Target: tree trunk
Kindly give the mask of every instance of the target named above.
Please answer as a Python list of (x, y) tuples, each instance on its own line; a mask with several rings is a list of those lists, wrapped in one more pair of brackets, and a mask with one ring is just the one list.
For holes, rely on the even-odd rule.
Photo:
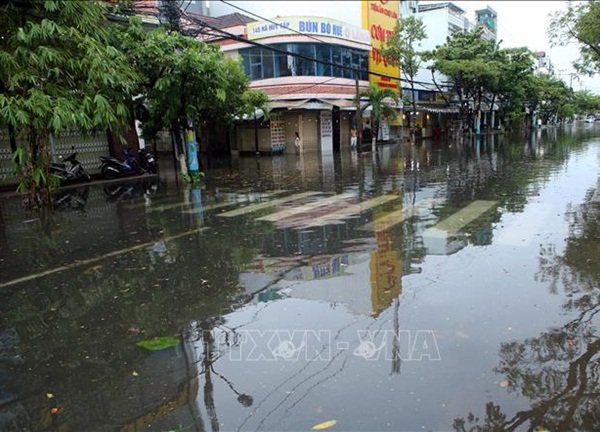
[(16, 139), (14, 127), (12, 124), (9, 124), (8, 127), (9, 139), (11, 151), (12, 152), (14, 153), (17, 149), (16, 143)]
[[(411, 78), (411, 82), (412, 102), (412, 106), (414, 115), (416, 115), (417, 111), (416, 104), (415, 92), (414, 83), (412, 79)], [(410, 129), (412, 122), (411, 115), (409, 115), (409, 121), (408, 125)]]
[(256, 114), (256, 110), (254, 113), (254, 119), (255, 143), (255, 149), (256, 155), (259, 155), (259, 151), (258, 132), (258, 124)]

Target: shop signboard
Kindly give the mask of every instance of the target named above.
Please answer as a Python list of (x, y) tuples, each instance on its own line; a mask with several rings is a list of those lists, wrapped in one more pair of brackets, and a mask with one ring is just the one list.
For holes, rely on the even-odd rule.
[(321, 149), (322, 153), (329, 153), (333, 151), (333, 140), (332, 134), (333, 130), (332, 117), (332, 111), (320, 111), (320, 127), (321, 145)]
[(298, 32), (310, 35), (332, 37), (348, 40), (370, 46), (371, 40), (369, 33), (365, 30), (334, 19), (306, 16), (292, 16), (290, 17), (276, 18), (270, 21), (262, 21), (250, 23), (246, 26), (248, 40), (255, 40), (270, 37), (285, 35), (297, 35)]
[(362, 27), (367, 30), (371, 39), (372, 48), (369, 57), (369, 71), (374, 72), (383, 76), (369, 74), (369, 81), (377, 85), (382, 88), (389, 88), (399, 94), (400, 90), (399, 82), (400, 70), (398, 66), (391, 64), (381, 55), (381, 51), (385, 43), (393, 34), (396, 22), (400, 16), (400, 0), (362, 0)]

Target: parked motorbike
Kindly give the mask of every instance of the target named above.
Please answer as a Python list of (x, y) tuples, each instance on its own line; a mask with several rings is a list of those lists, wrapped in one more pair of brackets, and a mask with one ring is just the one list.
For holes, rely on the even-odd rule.
[(126, 159), (123, 161), (113, 157), (100, 156), (101, 163), (100, 170), (103, 177), (107, 179), (117, 178), (115, 177), (137, 174), (142, 174), (142, 170), (138, 162), (136, 157), (130, 149), (126, 149), (122, 151)]
[(50, 163), (50, 173), (55, 175), (60, 178), (61, 183), (84, 181), (90, 182), (90, 175), (86, 173), (82, 165), (76, 158), (78, 152), (75, 152), (68, 157), (64, 159), (65, 163), (60, 162), (58, 163)]
[(139, 181), (115, 184), (106, 184), (103, 189), (106, 196), (106, 201), (110, 203), (128, 200), (138, 199), (144, 197), (149, 197), (156, 194), (158, 187), (158, 181), (155, 179), (149, 178), (150, 181), (144, 181), (140, 183)]
[(64, 190), (60, 190), (54, 194), (54, 199), (53, 203), (54, 207), (57, 211), (84, 211), (89, 194), (89, 185), (82, 188), (80, 187), (74, 189)]
[(149, 148), (145, 147), (146, 148), (141, 149), (139, 153), (140, 160), (140, 164), (144, 170), (150, 173), (154, 174), (158, 173), (158, 165), (155, 157)]

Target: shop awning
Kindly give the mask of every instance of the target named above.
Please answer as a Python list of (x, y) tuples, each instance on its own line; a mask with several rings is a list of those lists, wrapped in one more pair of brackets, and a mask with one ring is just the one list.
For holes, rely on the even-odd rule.
[(300, 100), (281, 100), (273, 101), (269, 102), (269, 107), (272, 109), (295, 109), (302, 108), (302, 106), (310, 100), (308, 99), (302, 99)]
[[(458, 107), (450, 106), (421, 106), (417, 105), (417, 110), (419, 111), (423, 111), (433, 113), (458, 113), (459, 111)], [(407, 105), (407, 109), (409, 109), (410, 111), (410, 109)]]

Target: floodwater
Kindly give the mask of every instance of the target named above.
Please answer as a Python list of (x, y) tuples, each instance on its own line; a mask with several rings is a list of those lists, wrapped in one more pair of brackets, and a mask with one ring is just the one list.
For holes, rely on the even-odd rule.
[(56, 213), (45, 217), (23, 210), (17, 198), (0, 200), (0, 431), (210, 431), (311, 430), (316, 424), (336, 430), (368, 431), (473, 430), (600, 430), (600, 251), (599, 128), (581, 126), (563, 132), (549, 129), (524, 138), (484, 137), (476, 142), (381, 146), (376, 153), (231, 159), (208, 168), (204, 187), (190, 190), (168, 177), (67, 189), (56, 196)]

